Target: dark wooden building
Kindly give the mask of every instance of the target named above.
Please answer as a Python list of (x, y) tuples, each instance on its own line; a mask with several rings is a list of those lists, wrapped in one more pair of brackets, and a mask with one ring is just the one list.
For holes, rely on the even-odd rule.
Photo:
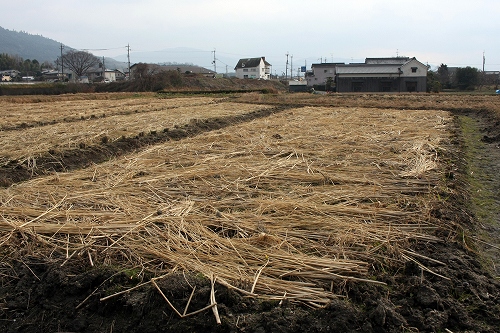
[(428, 67), (414, 58), (400, 57), (395, 58), (367, 58), (365, 63), (355, 64), (337, 65), (336, 70), (335, 83), (337, 92), (426, 92), (427, 86), (427, 75)]

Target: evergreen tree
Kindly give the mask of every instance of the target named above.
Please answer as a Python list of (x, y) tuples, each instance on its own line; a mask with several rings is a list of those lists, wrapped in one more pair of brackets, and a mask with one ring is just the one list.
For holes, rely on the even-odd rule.
[(474, 90), (479, 81), (479, 71), (477, 68), (473, 68), (473, 67), (468, 66), (464, 68), (458, 68), (456, 73), (456, 77), (458, 88), (461, 90)]

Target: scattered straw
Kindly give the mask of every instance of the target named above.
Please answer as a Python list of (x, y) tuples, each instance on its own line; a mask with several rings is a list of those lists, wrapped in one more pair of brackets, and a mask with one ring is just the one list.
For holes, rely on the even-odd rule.
[[(409, 110), (403, 111), (351, 108), (304, 107), (290, 110), (262, 119), (176, 142), (169, 142), (80, 171), (50, 175), (0, 190), (0, 232), (6, 243), (14, 230), (25, 234), (46, 249), (45, 256), (66, 256), (65, 263), (77, 256), (88, 256), (90, 264), (117, 264), (128, 268), (143, 264), (143, 269), (160, 274), (176, 268), (200, 273), (215, 282), (250, 296), (304, 302), (314, 307), (323, 306), (336, 297), (336, 287), (348, 281), (355, 283), (382, 283), (371, 279), (370, 269), (375, 261), (388, 265), (411, 259), (427, 270), (416, 258), (429, 260), (414, 253), (403, 252), (411, 240), (430, 242), (440, 241), (432, 234), (436, 227), (430, 219), (430, 201), (441, 180), (438, 150), (446, 148), (448, 135), (442, 119), (450, 119), (446, 112)], [(215, 300), (212, 296), (210, 306), (217, 317)], [(170, 305), (180, 317), (186, 316), (187, 309), (182, 313)]]

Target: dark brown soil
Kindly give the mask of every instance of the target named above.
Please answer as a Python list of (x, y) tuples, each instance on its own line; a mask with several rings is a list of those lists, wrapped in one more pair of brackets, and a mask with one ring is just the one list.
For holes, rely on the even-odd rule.
[[(431, 245), (419, 250), (440, 254), (436, 257), (445, 263), (445, 267), (431, 267), (452, 280), (447, 280), (424, 273), (418, 266), (409, 264), (401, 271), (388, 273), (383, 280), (388, 283), (388, 287), (348, 283), (340, 290), (347, 298), (340, 298), (323, 309), (312, 309), (302, 305), (259, 300), (244, 297), (238, 293), (216, 284), (215, 293), (222, 324), (217, 325), (212, 311), (208, 310), (191, 317), (181, 318), (170, 308), (158, 291), (149, 285), (101, 302), (101, 298), (132, 287), (142, 282), (125, 272), (119, 273), (108, 267), (85, 268), (86, 263), (79, 266), (77, 261), (61, 267), (61, 262), (48, 262), (33, 258), (14, 261), (11, 267), (2, 267), (2, 288), (0, 292), (0, 331), (8, 332), (220, 332), (437, 332), (447, 328), (453, 332), (497, 332), (500, 325), (500, 284), (482, 271), (480, 263), (457, 244)], [(187, 303), (193, 287), (197, 287), (189, 307), (189, 313), (209, 305), (210, 281), (199, 276), (179, 273), (158, 281), (158, 285), (177, 309), (182, 312)]]
[[(216, 324), (213, 312), (208, 310), (187, 318), (179, 318), (151, 283), (134, 290), (102, 301), (102, 298), (133, 287), (150, 278), (132, 271), (119, 272), (111, 267), (89, 267), (87, 261), (74, 259), (61, 266), (65, 258), (48, 260), (32, 256), (24, 256), (21, 250), (31, 242), (26, 235), (13, 233), (8, 245), (0, 247), (0, 332), (7, 332), (300, 332), (500, 332), (500, 282), (498, 278), (499, 236), (500, 148), (500, 122), (487, 112), (464, 112), (456, 114), (456, 132), (455, 145), (446, 157), (450, 170), (447, 176), (450, 188), (456, 189), (455, 194), (435, 204), (432, 218), (438, 226), (453, 225), (455, 228), (444, 227), (436, 232), (443, 241), (438, 243), (412, 243), (411, 248), (438, 261), (424, 261), (428, 267), (445, 278), (427, 272), (410, 262), (398, 269), (383, 271), (381, 267), (375, 267), (378, 280), (386, 282), (387, 286), (347, 282), (335, 291), (347, 297), (337, 299), (325, 308), (314, 309), (302, 304), (252, 299), (215, 283), (215, 297), (222, 324)], [(211, 281), (195, 274), (175, 273), (157, 282), (162, 291), (179, 311), (183, 312), (194, 286), (196, 290), (190, 303), (188, 313), (209, 305)], [(125, 148), (108, 146), (90, 147), (72, 156), (70, 151), (58, 156), (65, 161), (65, 168), (83, 167), (82, 161), (91, 158), (93, 162), (107, 159), (121, 149), (123, 153), (155, 141), (156, 133), (122, 142)], [(201, 123), (168, 135), (168, 139), (179, 139), (234, 122), (220, 119)], [(18, 171), (13, 167), (1, 175), (5, 177), (11, 172), (21, 179), (24, 171)], [(477, 199), (477, 186), (489, 196)], [(480, 176), (471, 179), (471, 172)], [(12, 175), (9, 182), (18, 181)], [(480, 209), (487, 202), (487, 209)], [(479, 134), (479, 139), (471, 136)]]

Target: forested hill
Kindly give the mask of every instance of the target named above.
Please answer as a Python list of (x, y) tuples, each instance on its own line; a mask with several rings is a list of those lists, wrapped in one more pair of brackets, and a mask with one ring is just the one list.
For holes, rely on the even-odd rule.
[[(14, 56), (19, 56), (26, 60), (27, 59), (33, 60), (35, 59), (40, 63), (47, 61), (54, 62), (60, 54), (60, 43), (54, 40), (38, 35), (34, 35), (24, 32), (11, 31), (0, 27), (0, 53), (7, 54)], [(66, 46), (65, 51), (69, 50)]]

